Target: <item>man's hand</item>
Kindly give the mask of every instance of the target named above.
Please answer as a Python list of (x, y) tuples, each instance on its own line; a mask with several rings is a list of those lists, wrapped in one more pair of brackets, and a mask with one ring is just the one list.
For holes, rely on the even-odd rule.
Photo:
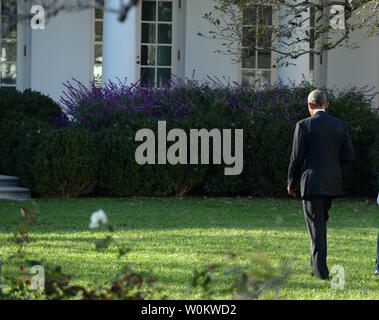
[(287, 187), (287, 191), (289, 195), (296, 198), (296, 194), (295, 189), (293, 189), (289, 187)]

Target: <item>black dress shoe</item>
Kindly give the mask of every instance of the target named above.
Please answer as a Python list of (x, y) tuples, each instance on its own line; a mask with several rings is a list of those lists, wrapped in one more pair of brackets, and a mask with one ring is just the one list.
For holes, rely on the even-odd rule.
[(319, 278), (314, 275), (314, 272), (311, 272), (311, 276), (314, 277), (316, 277), (316, 279), (323, 280), (328, 280), (331, 278), (328, 276), (325, 278)]

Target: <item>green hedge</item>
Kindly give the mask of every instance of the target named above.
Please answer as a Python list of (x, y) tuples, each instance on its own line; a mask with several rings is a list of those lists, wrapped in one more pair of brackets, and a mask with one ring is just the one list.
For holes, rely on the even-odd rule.
[[(97, 178), (98, 184), (95, 192), (100, 195), (109, 196), (144, 196), (148, 195), (157, 196), (166, 196), (174, 193), (179, 195), (185, 191), (190, 189), (201, 182), (198, 172), (200, 172), (200, 166), (162, 165), (158, 164), (152, 165), (138, 165), (135, 159), (135, 151), (140, 142), (135, 142), (135, 134), (138, 129), (148, 127), (157, 133), (157, 122), (150, 119), (140, 119), (140, 121), (132, 124), (117, 124), (111, 128), (106, 128), (96, 132), (93, 135), (97, 145), (97, 153), (101, 166), (98, 171)], [(178, 126), (180, 124), (170, 121), (167, 130)]]
[[(18, 167), (21, 173), (21, 168), (28, 168), (20, 176), (26, 181), (31, 181), (33, 190), (41, 196), (68, 197), (92, 194), (102, 196), (153, 196), (182, 195), (188, 191), (195, 190), (196, 194), (225, 195), (285, 196), (288, 163), (291, 150), (292, 138), (295, 123), (268, 116), (252, 116), (235, 123), (235, 128), (244, 128), (244, 168), (242, 174), (237, 176), (224, 176), (225, 165), (143, 165), (138, 165), (135, 160), (135, 151), (138, 145), (134, 140), (135, 130), (121, 126), (112, 128), (107, 128), (94, 132), (74, 127), (48, 131), (30, 136), (18, 151), (19, 156)], [(371, 161), (361, 168), (357, 165), (346, 168), (344, 189), (349, 195), (371, 196), (375, 191), (375, 173), (377, 169), (378, 149), (379, 141), (371, 146), (371, 152), (367, 155)], [(360, 161), (359, 152), (367, 147), (364, 143), (354, 145)], [(179, 125), (175, 120), (174, 122), (168, 122), (168, 130)], [(364, 140), (364, 136), (355, 133), (358, 139)], [(157, 133), (156, 124), (149, 127)]]
[(47, 96), (44, 95), (39, 92), (28, 89), (23, 92), (3, 88), (0, 92), (0, 148), (1, 152), (0, 163), (0, 170), (1, 174), (18, 175), (20, 171), (17, 167), (17, 161), (20, 155), (16, 155), (19, 147), (23, 149), (24, 139), (32, 134), (49, 129), (54, 128), (52, 122), (55, 118), (62, 117), (62, 113), (57, 103)]
[[(293, 131), (297, 120), (289, 120), (275, 115), (240, 111), (230, 113), (219, 106), (223, 103), (218, 100), (217, 105), (207, 105), (203, 113), (194, 113), (188, 117), (180, 119), (165, 117), (154, 118), (141, 115), (127, 120), (116, 121), (111, 125), (95, 131), (74, 126), (57, 129), (51, 126), (46, 119), (55, 114), (55, 104), (51, 104), (52, 112), (35, 117), (31, 115), (25, 116), (25, 123), (21, 127), (12, 129), (6, 140), (8, 124), (0, 125), (0, 134), (4, 150), (12, 150), (1, 161), (3, 174), (14, 174), (20, 176), (22, 184), (33, 189), (34, 195), (54, 197), (76, 197), (82, 195), (111, 196), (154, 196), (181, 195), (188, 193), (214, 195), (286, 196), (287, 171), (292, 144)], [(209, 130), (213, 128), (240, 128), (244, 130), (244, 170), (239, 176), (224, 176), (225, 165), (138, 165), (135, 160), (135, 150), (139, 144), (133, 140), (138, 129), (148, 128), (154, 131), (157, 137), (157, 120), (167, 120), (167, 132), (172, 128), (181, 128), (189, 134), (191, 128), (204, 128)], [(346, 92), (336, 96), (330, 95), (330, 114), (343, 119), (348, 123), (357, 158), (354, 162), (344, 168), (344, 189), (349, 196), (373, 196), (377, 190), (376, 179), (379, 168), (379, 116), (371, 110), (365, 99), (354, 96), (354, 104), (349, 103), (352, 93)]]
[(95, 188), (97, 181), (97, 173), (99, 169), (99, 157), (97, 151), (97, 147), (92, 135), (88, 130), (82, 129), (77, 129), (73, 130), (64, 128), (63, 129), (51, 130), (41, 135), (40, 140), (32, 156), (33, 170), (34, 191), (43, 196), (58, 197), (78, 197), (79, 195), (91, 193)]

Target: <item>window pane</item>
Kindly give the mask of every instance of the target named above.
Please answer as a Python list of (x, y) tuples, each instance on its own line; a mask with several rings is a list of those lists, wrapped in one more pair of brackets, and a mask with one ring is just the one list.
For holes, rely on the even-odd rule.
[(242, 73), (242, 85), (250, 85), (254, 84), (255, 78), (255, 72), (253, 71), (247, 70), (243, 70)]
[(102, 45), (100, 44), (95, 44), (95, 63), (98, 64), (102, 64)]
[(167, 2), (159, 1), (158, 6), (158, 21), (167, 21), (171, 22), (172, 20), (172, 2)]
[(16, 64), (0, 64), (0, 74), (1, 84), (14, 85), (16, 85)]
[(95, 9), (95, 19), (103, 19), (103, 11), (99, 9)]
[(1, 5), (1, 14), (4, 15), (10, 16), (11, 15), (17, 14), (17, 1), (13, 1), (5, 0), (6, 1), (2, 0), (4, 1), (0, 1)]
[(258, 47), (264, 48), (262, 47), (267, 47), (271, 46), (271, 44), (272, 30), (268, 29), (269, 28), (265, 28), (258, 31)]
[(257, 71), (256, 74), (257, 79), (261, 84), (270, 83), (271, 81), (271, 72), (269, 71)]
[(101, 43), (103, 36), (102, 38), (103, 32), (103, 22), (101, 21), (96, 21), (95, 24), (95, 41), (100, 41)]
[(142, 4), (142, 20), (145, 21), (156, 21), (156, 1), (143, 1)]
[(141, 48), (141, 64), (144, 65), (155, 65), (155, 45), (142, 45)]
[(314, 72), (313, 71), (309, 71), (308, 77), (308, 81), (312, 84), (314, 84)]
[(144, 86), (154, 86), (155, 76), (155, 69), (153, 68), (141, 68), (141, 85)]
[(170, 24), (158, 24), (158, 43), (171, 44), (172, 42), (172, 25)]
[(157, 65), (162, 66), (171, 66), (171, 46), (158, 46), (157, 59)]
[(156, 31), (156, 24), (150, 23), (142, 23), (142, 27), (141, 42), (144, 43), (155, 43), (156, 41), (156, 35), (155, 37)]
[(256, 43), (256, 29), (253, 27), (243, 27), (243, 36), (242, 45), (245, 46), (251, 46), (255, 47)]
[(247, 8), (243, 10), (243, 17), (242, 15), (243, 20), (243, 24), (246, 25), (255, 25), (256, 23), (256, 8), (254, 7), (250, 8)]
[(17, 39), (17, 21), (14, 19), (1, 17), (1, 29), (3, 33), (4, 34), (0, 34), (0, 37), (11, 39)]
[(243, 49), (242, 52), (242, 68), (255, 68), (255, 61), (256, 51), (254, 50), (247, 49)]
[(157, 86), (159, 87), (163, 86), (163, 85), (168, 83), (170, 78), (171, 73), (171, 69), (169, 68), (158, 68), (157, 71)]
[(94, 80), (97, 87), (99, 87), (101, 86), (102, 78), (102, 65), (100, 64), (95, 64), (94, 67)]
[(16, 41), (12, 41), (2, 40), (0, 46), (1, 50), (0, 57), (0, 62), (5, 62), (7, 61), (12, 62), (14, 61), (15, 62), (17, 58), (17, 43)]
[(258, 53), (258, 68), (269, 69), (271, 68), (271, 51), (269, 50), (259, 50)]
[(16, 89), (16, 87), (14, 86), (3, 86), (1, 87), (0, 85), (0, 90), (7, 90), (12, 91), (10, 90), (15, 91)]
[(261, 8), (260, 7), (258, 15), (259, 17), (259, 22), (257, 23), (264, 25), (272, 25), (272, 7), (270, 6), (266, 6)]
[[(97, 9), (95, 9), (95, 18), (98, 19), (103, 19), (103, 10)], [(104, 7), (104, 0), (96, 0), (96, 4), (97, 4)]]

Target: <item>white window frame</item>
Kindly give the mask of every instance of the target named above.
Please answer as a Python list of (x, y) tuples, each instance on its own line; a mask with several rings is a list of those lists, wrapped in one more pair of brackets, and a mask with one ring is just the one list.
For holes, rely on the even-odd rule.
[[(278, 81), (277, 80), (277, 59), (278, 55), (276, 51), (271, 51), (271, 68), (269, 69), (262, 68), (258, 68), (258, 58), (256, 54), (255, 57), (255, 68), (243, 68), (242, 65), (242, 59), (238, 59), (240, 60), (238, 64), (238, 83), (242, 85), (242, 71), (244, 70), (261, 71), (270, 71), (270, 83), (273, 84)], [(274, 26), (278, 26), (279, 24), (279, 13), (277, 9), (273, 8), (272, 17), (272, 25)], [(273, 48), (277, 46), (277, 38), (275, 37), (271, 37), (275, 40), (271, 39)], [(241, 49), (243, 48), (242, 44), (243, 43), (239, 44)]]
[[(104, 11), (103, 14), (103, 18), (99, 19), (100, 18), (96, 18), (96, 10), (94, 7), (91, 11), (90, 16), (90, 22), (91, 26), (90, 31), (91, 29), (90, 36), (90, 42), (91, 46), (90, 51), (91, 56), (90, 61), (90, 82), (94, 81), (95, 72), (94, 71), (96, 65), (100, 65), (95, 62), (95, 54), (96, 50), (95, 49), (96, 45), (101, 45), (103, 49), (103, 35), (101, 41), (97, 41), (96, 38), (96, 34), (95, 29), (97, 20), (98, 21), (100, 21), (104, 23)], [(100, 81), (100, 83), (95, 84), (100, 87), (102, 85), (102, 81)], [(95, 0), (92, 0), (93, 5), (95, 2)], [(102, 80), (102, 71), (101, 74), (101, 79), (99, 80)]]
[[(171, 74), (180, 77), (180, 62), (183, 58), (180, 48), (179, 42), (181, 31), (179, 21), (179, 17), (180, 11), (183, 5), (181, 0), (169, 0), (172, 4), (172, 41), (171, 45), (172, 49), (171, 54)], [(141, 65), (141, 48), (142, 16), (142, 1), (139, 1), (136, 10), (136, 69), (136, 79), (140, 81), (141, 75), (141, 67), (146, 67)], [(162, 68), (168, 68), (162, 65), (162, 67), (155, 65), (155, 69)], [(158, 28), (156, 28), (156, 42), (157, 40)], [(157, 49), (155, 55), (155, 61), (157, 61)], [(155, 79), (157, 79), (157, 74), (155, 74)], [(157, 25), (160, 22), (156, 21)], [(157, 41), (156, 43), (157, 47), (158, 45)]]

